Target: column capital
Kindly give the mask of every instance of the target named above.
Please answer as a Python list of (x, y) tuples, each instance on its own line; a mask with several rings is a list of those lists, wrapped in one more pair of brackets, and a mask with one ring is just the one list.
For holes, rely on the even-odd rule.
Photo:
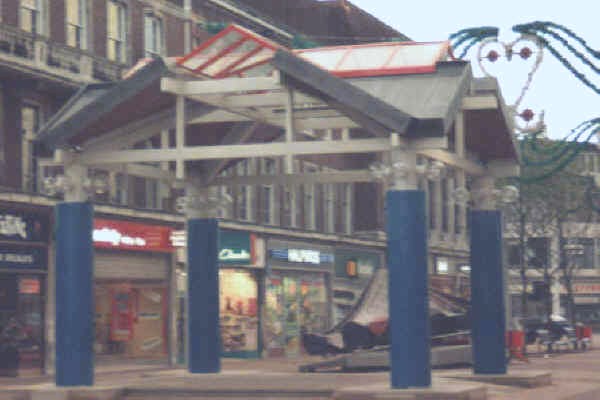
[(495, 188), (495, 179), (490, 176), (482, 176), (473, 180), (473, 187), (471, 191), (474, 209), (487, 210), (492, 210), (497, 208), (497, 192)]
[(225, 206), (228, 201), (219, 194), (219, 187), (201, 188), (194, 185), (188, 184), (185, 189), (185, 196), (181, 197), (177, 199), (177, 209), (186, 215), (187, 219), (211, 218), (215, 218), (219, 217), (220, 210)]
[(473, 180), (473, 187), (471, 191), (471, 197), (473, 201), (473, 208), (481, 210), (492, 210), (498, 208), (498, 203), (510, 204), (516, 201), (519, 195), (519, 191), (516, 187), (509, 185), (500, 188), (496, 188), (495, 183), (495, 178), (490, 176), (483, 176)]

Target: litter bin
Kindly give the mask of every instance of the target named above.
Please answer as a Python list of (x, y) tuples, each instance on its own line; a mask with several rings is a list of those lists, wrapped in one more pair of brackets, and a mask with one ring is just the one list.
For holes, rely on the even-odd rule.
[(0, 376), (10, 377), (14, 377), (18, 376), (19, 362), (19, 353), (16, 345), (9, 343), (0, 344)]

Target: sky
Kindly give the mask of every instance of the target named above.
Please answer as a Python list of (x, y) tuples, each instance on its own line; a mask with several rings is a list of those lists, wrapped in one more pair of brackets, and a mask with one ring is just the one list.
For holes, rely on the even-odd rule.
[[(355, 4), (415, 41), (433, 41), (446, 40), (450, 34), (464, 28), (484, 26), (494, 26), (500, 28), (500, 40), (510, 42), (518, 38), (511, 28), (517, 24), (538, 21), (550, 21), (565, 26), (586, 40), (589, 46), (600, 51), (600, 31), (598, 20), (600, 13), (600, 0), (502, 0), (494, 1), (452, 0), (422, 0), (406, 2), (397, 0), (350, 0)], [(544, 111), (548, 135), (553, 138), (563, 138), (580, 123), (588, 119), (600, 117), (600, 96), (584, 85), (546, 50), (543, 55), (543, 60), (533, 78), (531, 85), (522, 102), (519, 111), (528, 108), (537, 113)], [(529, 66), (518, 57), (509, 63), (502, 59), (493, 64), (489, 64), (489, 69), (499, 80), (503, 96), (509, 105), (514, 104), (525, 82), (534, 57), (529, 59)], [(600, 87), (600, 74), (594, 74), (591, 69), (585, 69), (586, 76)], [(475, 76), (483, 76), (475, 62), (473, 68)], [(594, 64), (600, 68), (600, 58)], [(476, 56), (471, 53), (467, 57)]]

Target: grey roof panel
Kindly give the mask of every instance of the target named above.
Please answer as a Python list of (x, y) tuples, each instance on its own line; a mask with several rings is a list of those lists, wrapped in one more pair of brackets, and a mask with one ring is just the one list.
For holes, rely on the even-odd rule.
[(422, 121), (421, 128), (417, 127), (417, 131), (410, 134), (417, 134), (428, 126), (432, 127), (439, 126), (445, 133), (452, 122), (454, 116), (459, 109), (462, 97), (468, 92), (471, 79), (470, 66), (462, 62), (442, 62), (437, 65), (436, 73), (368, 77), (347, 79), (347, 81), (369, 94), (396, 108), (404, 111)]
[(87, 126), (109, 113), (120, 104), (130, 99), (153, 83), (169, 70), (161, 59), (156, 59), (143, 67), (130, 78), (111, 83), (87, 85), (83, 87), (70, 99), (38, 133), (36, 140), (41, 143), (51, 148), (64, 148), (69, 146), (68, 142), (72, 138), (83, 132)]
[(311, 63), (287, 51), (278, 50), (271, 63), (282, 73), (283, 77), (296, 83), (302, 85), (302, 89), (316, 94), (320, 97), (326, 99), (331, 104), (336, 104), (352, 119), (364, 127), (373, 131), (386, 134), (393, 132), (404, 134), (410, 131), (409, 127), (417, 123), (416, 119), (402, 108), (383, 101), (357, 85), (353, 85), (340, 78), (334, 76)]

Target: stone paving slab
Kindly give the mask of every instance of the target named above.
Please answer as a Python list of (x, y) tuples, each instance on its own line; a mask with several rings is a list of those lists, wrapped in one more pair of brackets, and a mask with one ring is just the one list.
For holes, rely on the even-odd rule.
[(332, 398), (336, 400), (433, 400), (487, 400), (487, 391), (484, 385), (452, 381), (448, 379), (439, 378), (433, 380), (430, 388), (391, 389), (388, 384), (379, 384), (358, 386), (339, 389), (335, 391)]
[(443, 373), (441, 376), (452, 379), (465, 380), (474, 382), (489, 383), (497, 385), (501, 385), (514, 386), (526, 388), (532, 388), (551, 385), (552, 383), (552, 373), (545, 371), (523, 370), (509, 370), (507, 374), (474, 374), (470, 371), (462, 371)]

